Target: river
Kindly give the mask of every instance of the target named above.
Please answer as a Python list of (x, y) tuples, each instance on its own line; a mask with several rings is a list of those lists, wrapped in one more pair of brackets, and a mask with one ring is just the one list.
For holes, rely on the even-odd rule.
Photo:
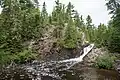
[(93, 49), (94, 44), (90, 44), (90, 45), (84, 48), (83, 50), (83, 54), (80, 56), (76, 58), (72, 58), (60, 61), (38, 61), (36, 60), (30, 63), (22, 64), (20, 65), (16, 64), (12, 64), (6, 67), (1, 67), (0, 70), (0, 80), (120, 80), (119, 75), (119, 73), (117, 71), (111, 70), (98, 69), (86, 66), (85, 64), (82, 64), (83, 59), (85, 56), (86, 55)]
[[(28, 64), (20, 65), (12, 66), (8, 68), (1, 68), (0, 71), (0, 80), (120, 80), (118, 72), (114, 71), (115, 70), (110, 70), (98, 69), (85, 66), (81, 64), (76, 65), (72, 67), (70, 68), (72, 69), (68, 69), (64, 66), (59, 65), (55, 65), (55, 63), (49, 64), (51, 63), (42, 63), (42, 65), (39, 65), (35, 63), (33, 64)], [(47, 65), (47, 66), (44, 65), (48, 64)]]

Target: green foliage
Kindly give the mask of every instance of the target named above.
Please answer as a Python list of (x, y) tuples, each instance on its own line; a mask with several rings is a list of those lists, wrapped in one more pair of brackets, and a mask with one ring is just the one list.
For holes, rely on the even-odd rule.
[(64, 47), (67, 48), (75, 48), (77, 43), (77, 30), (74, 23), (72, 19), (70, 17), (69, 22), (65, 31), (65, 37), (64, 41), (65, 41)]
[(64, 43), (65, 44), (63, 39), (58, 39), (57, 42), (57, 46), (62, 47), (63, 47)]
[(14, 54), (9, 52), (4, 52), (6, 51), (2, 50), (0, 52), (0, 64), (10, 64), (12, 62), (19, 63), (23, 63), (23, 62), (31, 60), (36, 59), (37, 54), (31, 52), (33, 51), (29, 50), (23, 50), (22, 52)]
[(114, 31), (111, 35), (108, 41), (108, 47), (109, 51), (114, 52), (120, 52), (120, 32), (119, 32), (115, 30)]
[(64, 9), (64, 5), (62, 5), (59, 1), (60, 0), (57, 0), (56, 2), (55, 0), (56, 6), (53, 8), (52, 17), (53, 22), (56, 22), (57, 26), (58, 25), (64, 24), (64, 12), (65, 14)]
[(85, 26), (86, 27), (82, 28), (86, 36), (86, 40), (90, 42), (95, 43), (97, 47), (104, 47), (108, 45), (108, 40), (111, 33), (111, 29), (109, 28), (105, 25), (100, 23), (101, 24), (97, 26), (99, 27), (96, 27), (93, 25), (90, 26), (89, 24), (89, 27)]
[(34, 6), (34, 3), (29, 0), (2, 0), (0, 5), (3, 9), (2, 8), (2, 13), (0, 15), (0, 47), (0, 63), (10, 63), (11, 61), (15, 61), (22, 62), (26, 60), (32, 59), (33, 58), (33, 54), (24, 48), (29, 47), (27, 46), (22, 45), (25, 44), (26, 41), (35, 40), (41, 37), (41, 33), (40, 18), (40, 12), (37, 6), (36, 8), (36, 6), (37, 4), (38, 6), (37, 0), (36, 1)]
[(65, 17), (65, 5), (59, 2), (59, 0), (58, 0), (54, 2), (56, 3), (56, 4), (54, 8), (53, 9), (52, 16), (51, 20), (52, 19), (51, 23), (54, 25), (57, 25), (55, 30), (55, 34), (56, 36), (54, 37), (59, 38), (63, 37), (62, 32), (64, 28), (65, 20), (66, 20)]
[(4, 52), (4, 50), (1, 50), (0, 53), (0, 64), (10, 63), (10, 57), (7, 55), (11, 54), (8, 52)]
[(75, 22), (75, 26), (79, 28), (81, 28), (81, 23), (80, 19), (79, 14), (76, 10), (75, 12), (74, 21)]
[(98, 29), (96, 33), (96, 35), (97, 33), (95, 42), (98, 44), (100, 45), (98, 46), (107, 46), (107, 42), (110, 35), (109, 29), (107, 28), (108, 27), (103, 24), (100, 24), (98, 27)]
[(105, 0), (108, 2), (106, 4), (108, 8), (109, 11), (110, 9), (110, 14), (115, 14), (117, 9), (120, 7), (120, 3), (119, 0)]
[(89, 27), (92, 27), (92, 20), (90, 15), (88, 15), (86, 19), (87, 23), (86, 21), (86, 25), (89, 29)]
[(37, 54), (31, 52), (33, 51), (29, 50), (23, 50), (25, 51), (18, 53), (17, 55), (11, 56), (13, 57), (13, 61), (17, 63), (19, 63), (31, 60), (36, 59), (37, 55)]
[(5, 50), (12, 52), (17, 52), (21, 51), (23, 47), (22, 44), (25, 41), (32, 40), (30, 39), (35, 39), (41, 36), (40, 29), (41, 31), (40, 22), (40, 17), (39, 19), (40, 15), (38, 14), (40, 14), (39, 10), (36, 8), (35, 7), (33, 3), (32, 4), (30, 0), (19, 0), (21, 1), (13, 0), (4, 0), (3, 2), (2, 0), (2, 5), (1, 5), (3, 9), (0, 17), (0, 22), (1, 20), (0, 27), (1, 30), (0, 35), (1, 33), (0, 38), (0, 45), (5, 45), (1, 48), (7, 49)]
[(67, 24), (69, 22), (69, 18), (71, 18), (72, 14), (73, 10), (74, 12), (74, 7), (71, 3), (70, 1), (67, 6), (66, 13), (66, 18), (65, 16)]
[(47, 23), (48, 25), (48, 15), (46, 7), (46, 3), (44, 1), (43, 6), (40, 18), (42, 19), (40, 19), (42, 26), (46, 26)]
[(108, 41), (108, 49), (112, 52), (118, 52), (119, 54), (120, 50), (120, 2), (117, 0), (109, 0), (107, 4), (108, 9), (109, 9), (111, 14), (113, 14), (112, 20), (111, 21), (109, 25), (111, 28), (112, 26), (111, 31), (112, 29), (111, 34)]
[(98, 57), (95, 64), (96, 67), (102, 69), (112, 69), (114, 64), (114, 62), (116, 58), (115, 56), (111, 56), (110, 54), (105, 54), (103, 55)]

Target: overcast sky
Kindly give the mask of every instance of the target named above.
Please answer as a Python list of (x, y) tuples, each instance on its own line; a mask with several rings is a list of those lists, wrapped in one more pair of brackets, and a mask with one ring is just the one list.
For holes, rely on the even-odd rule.
[[(105, 5), (105, 0), (61, 0), (59, 1), (67, 5), (69, 3), (67, 2), (72, 2), (72, 3), (75, 7), (75, 9), (81, 14), (79, 15), (83, 15), (84, 19), (88, 16), (86, 15), (90, 15), (92, 18), (93, 22), (95, 25), (99, 25), (101, 23), (107, 24), (110, 19), (110, 16), (108, 14), (107, 7)], [(42, 5), (44, 1), (46, 2), (48, 12), (51, 13), (52, 10), (54, 5), (55, 5), (55, 0), (43, 0), (39, 0), (41, 5)]]
[[(59, 1), (67, 5), (69, 1), (73, 3), (72, 4), (76, 7), (74, 8), (81, 14), (79, 15), (83, 15), (84, 19), (88, 16), (86, 15), (90, 15), (92, 17), (93, 21), (94, 24), (97, 25), (101, 23), (107, 24), (110, 19), (110, 16), (108, 14), (107, 7), (105, 5), (105, 0), (61, 0)], [(47, 7), (49, 14), (52, 10), (54, 5), (55, 5), (55, 1), (54, 3), (55, 0), (40, 0), (40, 4), (41, 4), (45, 1), (47, 6)]]

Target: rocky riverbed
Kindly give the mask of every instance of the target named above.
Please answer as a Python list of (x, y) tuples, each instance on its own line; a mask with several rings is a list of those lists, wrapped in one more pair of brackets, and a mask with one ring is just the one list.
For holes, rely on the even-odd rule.
[[(94, 48), (84, 59), (84, 61), (76, 64), (70, 68), (67, 67), (72, 66), (70, 65), (74, 64), (74, 62), (64, 63), (58, 63), (58, 60), (61, 59), (68, 59), (76, 57), (78, 57), (80, 54), (79, 55), (74, 53), (75, 50), (63, 50), (64, 54), (59, 54), (59, 58), (58, 56), (55, 56), (58, 54), (53, 54), (48, 57), (47, 56), (48, 60), (42, 61), (35, 60), (30, 63), (23, 64), (19, 65), (14, 65), (12, 64), (6, 67), (1, 67), (0, 70), (0, 80), (120, 80), (119, 73), (115, 70), (111, 70), (99, 69), (93, 68), (86, 64), (95, 62), (96, 58), (101, 55), (107, 52), (103, 50), (105, 49), (100, 49)], [(68, 56), (68, 52), (70, 53)], [(74, 56), (71, 55), (75, 54), (74, 55)], [(52, 60), (54, 61), (49, 61)], [(59, 59), (56, 59), (57, 58)]]
[(69, 63), (63, 64), (59, 64), (55, 62), (44, 62), (34, 61), (33, 63), (21, 65), (16, 65), (6, 68), (1, 68), (0, 71), (0, 80), (120, 80), (118, 72), (117, 72), (113, 70), (109, 70), (99, 69), (88, 67), (84, 65), (81, 63), (77, 64), (69, 69), (66, 68), (68, 64)]

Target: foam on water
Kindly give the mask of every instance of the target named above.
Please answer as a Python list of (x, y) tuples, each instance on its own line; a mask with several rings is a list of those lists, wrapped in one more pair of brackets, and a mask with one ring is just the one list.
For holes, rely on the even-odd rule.
[(83, 51), (84, 51), (82, 55), (80, 57), (76, 58), (69, 59), (65, 60), (59, 61), (59, 63), (70, 62), (74, 62), (79, 63), (77, 62), (82, 62), (84, 57), (93, 49), (94, 45), (95, 44), (90, 44), (90, 45), (84, 48)]

